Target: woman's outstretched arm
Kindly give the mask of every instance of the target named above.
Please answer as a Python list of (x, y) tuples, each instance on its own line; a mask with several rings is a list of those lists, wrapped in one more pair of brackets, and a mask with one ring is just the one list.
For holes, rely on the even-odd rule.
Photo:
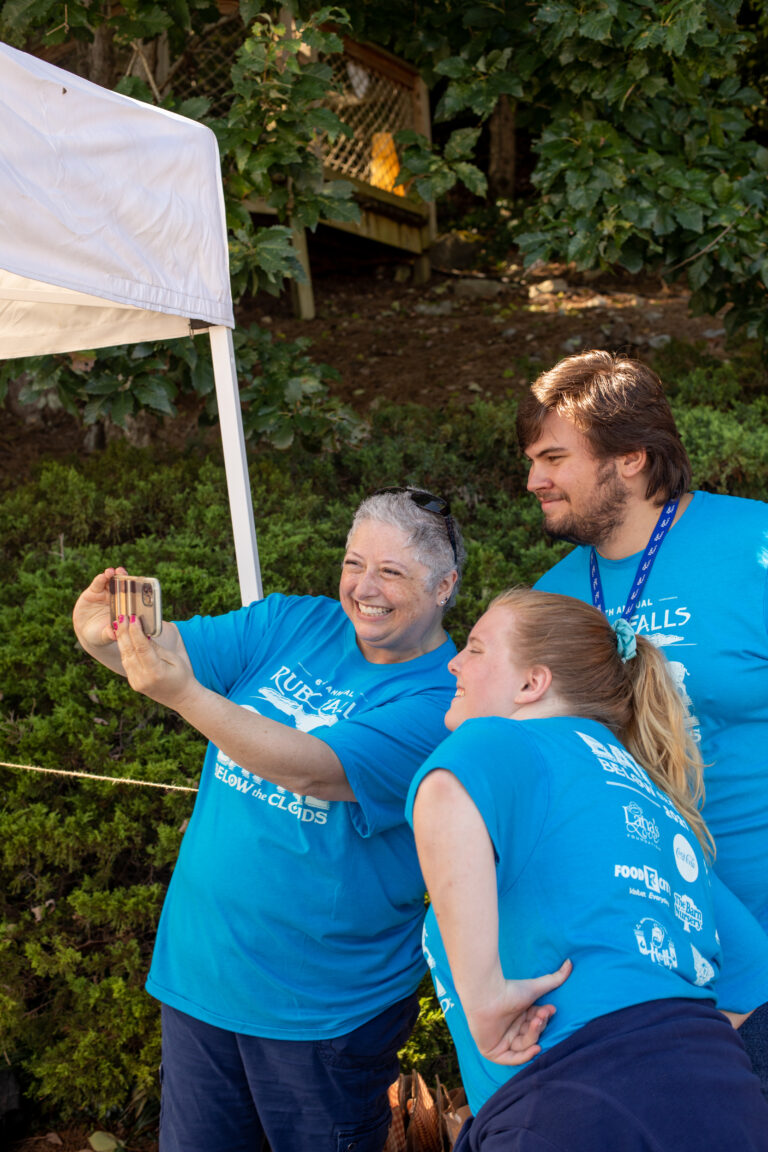
[(153, 639), (144, 635), (140, 622), (127, 619), (111, 621), (108, 579), (117, 569), (109, 568), (97, 576), (79, 598), (72, 613), (75, 632), (83, 649), (111, 670), (126, 677), (132, 689), (172, 709), (240, 766), (294, 793), (329, 800), (354, 801), (355, 797), (338, 756), (327, 744), (313, 736), (246, 709), (202, 685), (197, 679), (180, 633), (174, 624), (164, 624), (161, 634)]

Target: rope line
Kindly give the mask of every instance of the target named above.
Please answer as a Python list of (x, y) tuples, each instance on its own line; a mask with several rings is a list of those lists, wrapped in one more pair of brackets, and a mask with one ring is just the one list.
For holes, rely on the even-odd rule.
[(82, 772), (47, 768), (37, 766), (0, 761), (0, 767), (16, 769), (33, 772), (80, 778), (96, 781), (127, 784), (131, 785), (160, 788), (171, 790), (196, 793), (199, 788), (129, 778), (115, 777)]

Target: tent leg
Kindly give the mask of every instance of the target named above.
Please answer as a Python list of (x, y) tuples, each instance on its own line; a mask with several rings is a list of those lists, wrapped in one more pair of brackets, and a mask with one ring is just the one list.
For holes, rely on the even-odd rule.
[(232, 335), (232, 330), (224, 326), (214, 326), (209, 329), (216, 391), (238, 574), (242, 601), (244, 605), (263, 598), (263, 594), (243, 428)]

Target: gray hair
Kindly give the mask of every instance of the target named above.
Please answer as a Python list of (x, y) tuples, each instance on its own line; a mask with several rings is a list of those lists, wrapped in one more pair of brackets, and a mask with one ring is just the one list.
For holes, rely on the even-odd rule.
[[(373, 521), (397, 528), (407, 535), (406, 546), (412, 550), (416, 560), (429, 571), (428, 586), (430, 592), (453, 571), (457, 571), (457, 579), (445, 607), (453, 606), (460, 586), (466, 554), (461, 533), (456, 518), (450, 517), (456, 552), (455, 558), (445, 518), (442, 514), (428, 511), (414, 502), (409, 491), (374, 494), (363, 500), (356, 510), (347, 539), (347, 547), (356, 528), (364, 521)], [(427, 492), (422, 489), (412, 488), (413, 492)]]

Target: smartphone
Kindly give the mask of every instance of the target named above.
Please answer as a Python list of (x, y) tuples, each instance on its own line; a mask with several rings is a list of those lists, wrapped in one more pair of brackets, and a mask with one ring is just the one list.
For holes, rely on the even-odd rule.
[(161, 591), (159, 582), (156, 578), (115, 574), (109, 578), (109, 585), (111, 620), (116, 620), (122, 615), (128, 617), (135, 615), (141, 622), (144, 633), (148, 636), (159, 635), (162, 629), (162, 612)]

